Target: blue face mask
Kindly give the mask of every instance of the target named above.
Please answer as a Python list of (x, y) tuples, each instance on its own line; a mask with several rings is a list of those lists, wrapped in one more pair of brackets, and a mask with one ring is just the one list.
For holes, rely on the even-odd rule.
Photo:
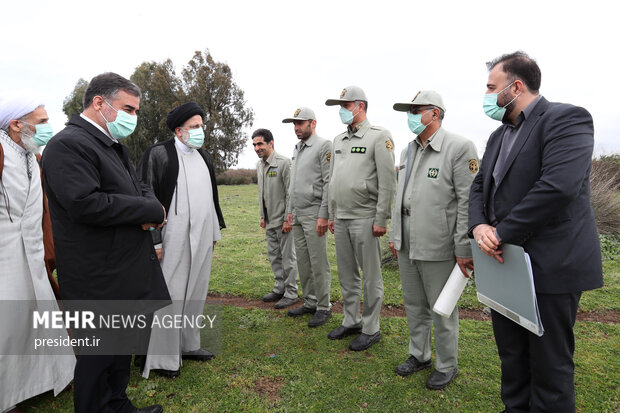
[(486, 115), (495, 120), (502, 121), (506, 111), (507, 106), (511, 104), (520, 94), (516, 96), (509, 102), (505, 105), (501, 107), (497, 105), (497, 99), (500, 94), (514, 84), (513, 82), (497, 93), (489, 94), (484, 94), (483, 104), (483, 108)]
[(426, 126), (422, 122), (422, 116), (429, 111), (431, 111), (434, 109), (430, 109), (421, 114), (413, 114), (409, 112), (407, 113), (408, 119), (408, 124), (409, 128), (414, 134), (419, 135), (425, 130), (427, 126), (431, 124), (435, 120), (431, 120)]
[(205, 137), (204, 130), (201, 128), (189, 129), (181, 128), (188, 132), (189, 138), (184, 142), (188, 146), (192, 148), (197, 149), (201, 148), (204, 143)]
[[(352, 124), (354, 117), (358, 114), (355, 114), (351, 111), (350, 111), (343, 107), (341, 107), (339, 113), (341, 120), (343, 124), (348, 125)], [(358, 105), (358, 104), (354, 105), (357, 109)], [(359, 114), (359, 109), (358, 112)]]
[(343, 107), (341, 107), (339, 113), (342, 123), (346, 125), (350, 125), (353, 121), (354, 116), (352, 112)]
[(107, 128), (113, 138), (117, 139), (123, 139), (129, 136), (135, 130), (137, 123), (137, 115), (130, 115), (122, 110), (117, 110), (111, 105), (106, 101), (106, 104), (116, 111), (117, 115), (116, 119), (112, 122), (108, 122), (100, 110), (100, 113), (106, 122)]
[(33, 125), (26, 122), (22, 122), (35, 127), (36, 132), (31, 138), (34, 144), (40, 147), (46, 145), (53, 136), (53, 132), (52, 127), (48, 123)]

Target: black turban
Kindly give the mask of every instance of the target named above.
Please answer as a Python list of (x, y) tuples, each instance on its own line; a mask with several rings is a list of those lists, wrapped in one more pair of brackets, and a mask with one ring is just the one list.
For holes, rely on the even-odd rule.
[(175, 128), (180, 127), (188, 119), (197, 114), (204, 118), (204, 111), (194, 102), (188, 102), (177, 107), (169, 112), (166, 118), (166, 124), (170, 130), (174, 132)]

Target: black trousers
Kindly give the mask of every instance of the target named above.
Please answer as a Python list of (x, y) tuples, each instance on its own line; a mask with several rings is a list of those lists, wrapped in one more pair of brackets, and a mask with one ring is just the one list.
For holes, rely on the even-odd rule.
[(575, 344), (573, 330), (581, 292), (568, 294), (537, 294), (538, 306), (544, 330), (543, 336), (539, 337), (493, 310), (492, 315), (493, 328), (501, 364), (501, 396), (507, 411), (516, 413), (527, 412), (575, 412), (574, 377), (574, 366), (573, 357)]
[(131, 355), (78, 355), (74, 375), (74, 413), (130, 413), (136, 410), (129, 400), (126, 394), (126, 388), (129, 383)]

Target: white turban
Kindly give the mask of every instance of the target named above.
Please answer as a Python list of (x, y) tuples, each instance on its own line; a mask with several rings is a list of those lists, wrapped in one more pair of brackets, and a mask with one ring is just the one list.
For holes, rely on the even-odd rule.
[(44, 105), (42, 99), (32, 92), (23, 92), (19, 93), (14, 93), (5, 95), (0, 98), (0, 129), (6, 130), (11, 120), (18, 119), (30, 113), (39, 107)]

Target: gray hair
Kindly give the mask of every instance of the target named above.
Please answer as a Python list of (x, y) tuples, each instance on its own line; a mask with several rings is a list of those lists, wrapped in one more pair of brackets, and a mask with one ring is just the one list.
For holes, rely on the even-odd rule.
[(359, 104), (360, 103), (364, 103), (364, 109), (365, 113), (367, 113), (368, 107), (368, 102), (363, 100), (356, 100), (355, 103), (357, 107)]

